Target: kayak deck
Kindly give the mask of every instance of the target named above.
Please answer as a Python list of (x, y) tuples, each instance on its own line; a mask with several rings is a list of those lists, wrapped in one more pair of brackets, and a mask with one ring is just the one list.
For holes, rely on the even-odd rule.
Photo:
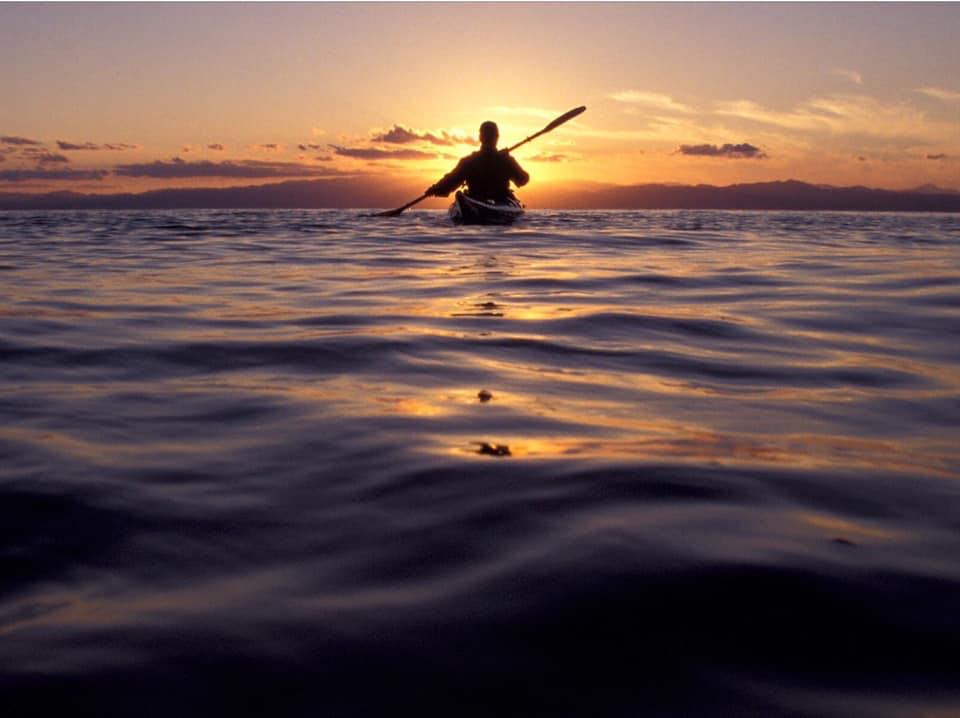
[(525, 211), (523, 204), (512, 194), (503, 200), (498, 201), (476, 199), (458, 190), (448, 212), (451, 220), (457, 224), (501, 225), (510, 224), (523, 215)]

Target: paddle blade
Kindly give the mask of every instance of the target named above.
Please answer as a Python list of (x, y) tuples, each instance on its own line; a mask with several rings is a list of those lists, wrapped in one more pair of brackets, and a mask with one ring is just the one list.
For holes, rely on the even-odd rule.
[(569, 111), (551, 122), (542, 132), (546, 133), (565, 123), (583, 113), (587, 109), (586, 106), (581, 106)]

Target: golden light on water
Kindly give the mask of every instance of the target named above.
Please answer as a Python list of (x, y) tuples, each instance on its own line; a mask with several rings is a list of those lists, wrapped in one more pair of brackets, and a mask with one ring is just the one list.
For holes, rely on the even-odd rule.
[(904, 537), (901, 532), (875, 527), (863, 522), (859, 522), (848, 519), (811, 512), (800, 512), (797, 518), (810, 525), (834, 533), (857, 538), (880, 540), (896, 540)]

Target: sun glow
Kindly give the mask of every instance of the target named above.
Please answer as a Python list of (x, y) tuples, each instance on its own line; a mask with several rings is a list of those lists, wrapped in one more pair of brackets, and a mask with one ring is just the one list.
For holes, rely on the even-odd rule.
[[(191, 6), (197, 21), (185, 29), (176, 10), (165, 7), (7, 5), (0, 28), (0, 62), (11, 68), (30, 55), (29, 71), (9, 74), (0, 85), (6, 100), (0, 108), (0, 191), (138, 192), (168, 187), (221, 187), (307, 180), (353, 183), (345, 196), (397, 197), (433, 182), (473, 148), (479, 123), (490, 118), (500, 124), (502, 147), (516, 143), (573, 106), (587, 104), (589, 113), (520, 149), (516, 156), (534, 178), (525, 193), (542, 200), (563, 185), (659, 183), (716, 184), (794, 179), (806, 182), (903, 188), (926, 184), (960, 188), (960, 72), (955, 51), (956, 5), (893, 7), (881, 15), (866, 7), (729, 5), (706, 8), (695, 23), (680, 5), (558, 5), (545, 14), (538, 5), (509, 5), (509, 22), (467, 3), (458, 4), (233, 6), (226, 26), (215, 7)], [(127, 85), (100, 67), (126, 67), (139, 81)], [(738, 31), (746, 21), (754, 30), (747, 38)], [(50, 32), (70, 42), (47, 43)], [(865, 49), (852, 40), (871, 37)]]

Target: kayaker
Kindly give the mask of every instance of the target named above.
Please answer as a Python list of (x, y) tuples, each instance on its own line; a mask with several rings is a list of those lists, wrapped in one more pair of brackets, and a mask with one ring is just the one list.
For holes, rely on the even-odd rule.
[(484, 121), (479, 130), (480, 150), (462, 158), (454, 169), (439, 181), (426, 190), (425, 194), (432, 196), (445, 197), (465, 183), (467, 184), (467, 195), (476, 199), (501, 201), (512, 195), (510, 185), (511, 179), (518, 188), (529, 183), (529, 175), (507, 151), (497, 151), (497, 144), (499, 137), (498, 125), (491, 121)]

